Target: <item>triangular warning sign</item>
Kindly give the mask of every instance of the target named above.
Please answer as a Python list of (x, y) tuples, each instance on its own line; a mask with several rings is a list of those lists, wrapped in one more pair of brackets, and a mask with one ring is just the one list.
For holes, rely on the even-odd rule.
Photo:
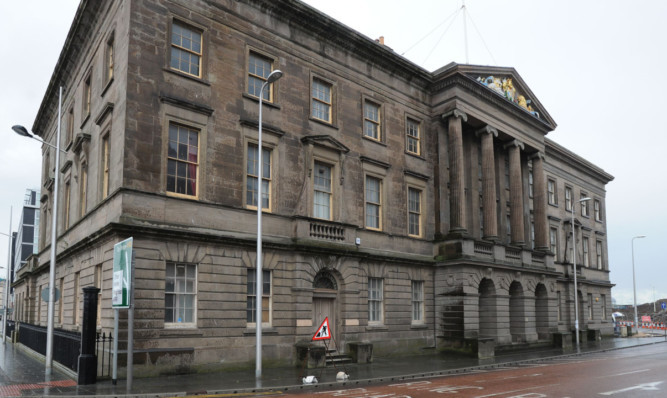
[(328, 318), (327, 316), (320, 326), (315, 334), (312, 339), (313, 341), (320, 340), (324, 340), (331, 339), (331, 331), (329, 325)]

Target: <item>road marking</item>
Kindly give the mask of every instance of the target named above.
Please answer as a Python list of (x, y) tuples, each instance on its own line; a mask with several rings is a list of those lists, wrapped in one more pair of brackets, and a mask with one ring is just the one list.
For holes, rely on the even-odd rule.
[(660, 389), (656, 386), (663, 383), (663, 381), (657, 381), (659, 382), (647, 383), (641, 384), (636, 386), (630, 387), (624, 389), (613, 391), (606, 392), (602, 393), (598, 393), (601, 395), (613, 395), (619, 393), (635, 390), (648, 391), (656, 391)]
[(529, 377), (536, 377), (543, 376), (543, 374), (541, 373), (534, 373), (532, 374), (525, 374), (516, 376), (496, 377), (483, 380), (478, 380), (474, 382), (478, 383), (482, 383), (495, 381), (502, 380), (515, 379)]
[(643, 370), (638, 370), (629, 372), (621, 373), (613, 375), (609, 375), (601, 376), (598, 378), (614, 377), (627, 375), (631, 374), (640, 373), (646, 372), (652, 370), (650, 369), (641, 369)]
[(480, 396), (476, 396), (475, 398), (480, 398), (493, 397), (518, 392), (531, 390), (548, 387), (557, 386), (561, 384), (557, 383), (556, 383), (554, 384), (539, 386), (533, 386), (526, 388), (508, 391), (501, 392), (497, 393)]

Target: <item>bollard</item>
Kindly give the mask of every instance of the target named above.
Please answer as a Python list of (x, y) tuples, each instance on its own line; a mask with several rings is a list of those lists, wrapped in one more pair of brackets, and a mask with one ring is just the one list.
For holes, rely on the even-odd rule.
[(90, 286), (83, 288), (84, 296), (83, 314), (81, 340), (81, 353), (78, 359), (78, 385), (96, 384), (97, 372), (97, 358), (95, 352), (96, 324), (97, 318), (97, 305), (99, 289)]

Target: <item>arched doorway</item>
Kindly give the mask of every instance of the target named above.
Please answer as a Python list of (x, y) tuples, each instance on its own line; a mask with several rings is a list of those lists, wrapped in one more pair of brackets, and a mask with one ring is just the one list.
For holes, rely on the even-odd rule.
[(337, 322), (336, 300), (338, 291), (338, 286), (335, 277), (327, 270), (321, 270), (316, 275), (313, 282), (313, 299), (312, 306), (313, 332), (323, 322), (325, 318), (328, 318), (330, 327), (332, 331), (332, 336), (339, 347), (340, 326)]
[(525, 341), (525, 305), (523, 288), (520, 282), (514, 281), (510, 286), (509, 292), (510, 294), (510, 333), (512, 337), (512, 342), (518, 343)]
[(479, 338), (497, 338), (497, 315), (496, 294), (495, 285), (491, 279), (484, 278), (480, 283), (478, 293), (479, 291)]
[(550, 339), (549, 322), (549, 316), (548, 297), (547, 290), (544, 284), (540, 283), (536, 285), (535, 293), (535, 297), (536, 327), (539, 340), (546, 340)]

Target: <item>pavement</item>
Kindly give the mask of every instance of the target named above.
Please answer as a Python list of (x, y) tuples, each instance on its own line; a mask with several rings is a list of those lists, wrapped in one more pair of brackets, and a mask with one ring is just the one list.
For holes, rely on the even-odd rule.
[[(241, 396), (246, 395), (276, 392), (296, 393), (345, 387), (349, 388), (389, 381), (399, 381), (432, 376), (470, 372), (479, 369), (487, 369), (516, 363), (542, 360), (546, 358), (577, 355), (667, 342), (667, 336), (654, 336), (638, 337), (634, 336), (630, 338), (608, 337), (599, 342), (589, 342), (581, 346), (580, 350), (565, 351), (554, 348), (533, 349), (497, 356), (489, 361), (446, 353), (432, 352), (410, 357), (375, 357), (371, 364), (348, 364), (304, 371), (297, 367), (263, 368), (260, 382), (256, 380), (254, 369), (239, 371), (216, 372), (134, 379), (128, 391), (126, 379), (119, 379), (115, 386), (110, 380), (102, 380), (92, 385), (76, 385), (76, 375), (53, 366), (51, 376), (44, 375), (44, 358), (19, 345), (10, 342), (0, 343), (0, 397), (29, 396), (95, 396), (151, 398), (220, 394)], [(336, 381), (336, 373), (343, 371), (350, 376), (346, 382)], [(316, 376), (318, 384), (303, 384), (303, 376)]]

